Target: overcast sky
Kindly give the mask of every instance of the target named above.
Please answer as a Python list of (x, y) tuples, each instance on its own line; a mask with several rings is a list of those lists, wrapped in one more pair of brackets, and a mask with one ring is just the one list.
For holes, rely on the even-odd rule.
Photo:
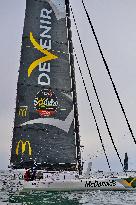
[[(84, 0), (91, 18), (102, 49), (118, 91), (134, 134), (136, 139), (136, 94), (135, 90), (136, 86), (136, 13), (136, 0)], [(25, 0), (6, 0), (1, 1), (0, 12), (0, 23), (1, 27), (0, 38), (0, 131), (0, 168), (5, 169), (9, 164), (9, 159), (13, 125), (17, 82), (20, 56), (21, 44), (25, 11)], [(123, 162), (124, 153), (128, 151), (129, 159), (129, 165), (130, 169), (136, 169), (136, 165), (135, 161), (136, 157), (136, 146), (133, 141), (130, 134), (115, 95), (108, 76), (97, 47), (80, 0), (73, 0), (71, 1), (77, 22), (80, 33), (86, 53), (88, 61), (102, 104), (110, 128), (117, 147)], [(102, 150), (94, 122), (84, 90), (79, 72), (75, 62), (77, 85), (77, 90), (80, 121), (80, 132), (82, 145), (84, 145), (84, 152), (82, 156), (87, 160), (92, 156), (93, 165), (93, 169), (107, 169), (107, 165)], [(83, 72), (85, 77), (88, 89), (95, 113), (98, 121), (105, 146), (113, 170), (121, 170), (120, 164), (113, 147), (105, 127), (88, 74), (74, 25), (73, 28), (73, 41), (80, 63)]]

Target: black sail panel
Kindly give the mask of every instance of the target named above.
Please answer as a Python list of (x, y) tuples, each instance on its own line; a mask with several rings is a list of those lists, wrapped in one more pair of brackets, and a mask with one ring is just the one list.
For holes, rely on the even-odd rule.
[(70, 170), (70, 169), (75, 170), (78, 164), (77, 160), (79, 157), (79, 153), (77, 153), (77, 141), (76, 136), (78, 131), (75, 128), (76, 121), (74, 116), (77, 115), (73, 101), (73, 82), (71, 72), (69, 48), (68, 33), (65, 0), (26, 0), (26, 10), (24, 28), (22, 40), (21, 58), (17, 90), (16, 110), (11, 153), (11, 163), (14, 167), (19, 168), (29, 167), (35, 163), (42, 167), (50, 169), (62, 169), (62, 168)]

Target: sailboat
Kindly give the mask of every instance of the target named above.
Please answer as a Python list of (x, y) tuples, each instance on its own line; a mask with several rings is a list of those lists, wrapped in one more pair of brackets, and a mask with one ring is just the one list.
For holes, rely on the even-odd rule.
[(24, 28), (22, 40), (21, 58), (17, 88), (16, 109), (12, 143), (11, 156), (10, 162), (12, 169), (20, 170), (29, 169), (35, 169), (38, 177), (39, 172), (42, 176), (30, 180), (20, 179), (22, 186), (21, 191), (39, 190), (42, 191), (64, 191), (87, 190), (136, 190), (136, 178), (127, 176), (111, 177), (98, 177), (90, 176), (90, 167), (85, 175), (82, 174), (81, 149), (80, 142), (78, 113), (74, 63), (74, 59), (71, 28), (70, 11), (70, 7), (69, 0), (26, 0), (26, 8)]

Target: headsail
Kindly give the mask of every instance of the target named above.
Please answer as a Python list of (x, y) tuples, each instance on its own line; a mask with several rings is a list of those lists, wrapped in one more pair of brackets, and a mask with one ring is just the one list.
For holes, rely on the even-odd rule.
[(78, 165), (80, 168), (80, 144), (78, 126), (78, 118), (76, 98), (74, 73), (70, 24), (68, 5), (69, 6), (68, 0), (26, 0), (26, 11), (24, 28), (22, 42), (21, 58), (18, 81), (15, 120), (13, 135), (11, 155), (11, 164), (17, 168), (21, 168), (33, 166), (34, 163), (38, 164), (40, 168), (45, 168), (49, 170), (76, 170)]

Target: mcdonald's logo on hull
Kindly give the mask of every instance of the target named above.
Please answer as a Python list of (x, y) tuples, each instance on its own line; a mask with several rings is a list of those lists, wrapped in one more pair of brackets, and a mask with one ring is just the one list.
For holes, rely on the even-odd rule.
[(19, 154), (19, 148), (21, 147), (22, 154), (25, 153), (26, 149), (26, 145), (28, 145), (28, 153), (30, 157), (32, 154), (32, 150), (31, 145), (29, 141), (23, 141), (21, 140), (17, 143), (16, 152), (17, 157)]

